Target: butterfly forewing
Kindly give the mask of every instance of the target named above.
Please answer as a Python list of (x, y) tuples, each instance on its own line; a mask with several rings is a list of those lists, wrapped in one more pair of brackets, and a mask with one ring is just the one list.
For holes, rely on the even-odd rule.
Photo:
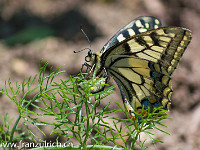
[(126, 39), (127, 39), (133, 36), (141, 33), (144, 32), (161, 27), (162, 25), (160, 20), (156, 18), (148, 16), (142, 16), (135, 19), (126, 26), (119, 31), (105, 44), (100, 52), (103, 53), (111, 47)]

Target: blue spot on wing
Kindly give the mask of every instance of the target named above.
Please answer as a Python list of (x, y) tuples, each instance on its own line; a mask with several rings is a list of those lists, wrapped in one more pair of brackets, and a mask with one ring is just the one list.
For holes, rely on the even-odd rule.
[(146, 100), (142, 100), (141, 104), (144, 105), (145, 109), (146, 108), (149, 106), (149, 102), (146, 98)]
[(154, 72), (150, 72), (151, 76), (152, 77), (156, 77), (156, 74)]
[(148, 64), (150, 69), (154, 69), (153, 63), (149, 62)]
[(153, 105), (154, 107), (158, 107), (159, 106), (157, 102), (156, 101)]

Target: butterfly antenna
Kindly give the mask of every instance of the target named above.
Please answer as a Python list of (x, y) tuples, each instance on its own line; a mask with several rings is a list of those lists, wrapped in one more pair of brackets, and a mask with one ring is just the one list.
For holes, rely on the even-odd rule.
[(82, 26), (81, 24), (80, 28), (82, 32), (85, 36), (87, 39), (90, 46), (91, 49), (91, 44), (90, 40), (87, 35), (84, 31), (82, 27)]
[(90, 46), (90, 48), (85, 48), (81, 50), (77, 51), (74, 51), (74, 53), (79, 53), (79, 52), (89, 49), (87, 50), (91, 50), (91, 44), (90, 40), (87, 35), (84, 31), (82, 27), (82, 26), (81, 24), (80, 28), (82, 32), (85, 36), (87, 39)]
[(74, 53), (78, 53), (85, 50), (92, 50), (89, 48), (85, 48), (83, 49), (78, 51), (74, 51)]

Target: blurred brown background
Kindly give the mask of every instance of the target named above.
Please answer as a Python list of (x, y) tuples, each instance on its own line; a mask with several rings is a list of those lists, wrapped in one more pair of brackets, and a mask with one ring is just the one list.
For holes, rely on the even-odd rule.
[[(153, 16), (157, 17), (163, 21), (169, 26), (177, 26), (187, 28), (192, 31), (192, 40), (184, 55), (178, 68), (172, 76), (174, 92), (172, 98), (172, 108), (169, 115), (174, 118), (165, 121), (169, 128), (168, 131), (172, 135), (156, 134), (157, 138), (166, 142), (155, 147), (151, 145), (151, 142), (147, 142), (149, 149), (168, 150), (174, 150), (179, 148), (185, 150), (200, 150), (200, 55), (199, 45), (200, 35), (200, 1), (198, 0), (104, 0), (36, 0), (16, 0), (0, 0), (0, 88), (4, 88), (4, 81), (10, 77), (12, 81), (23, 81), (23, 79), (38, 73), (40, 60), (48, 61), (55, 69), (65, 64), (63, 68), (67, 73), (62, 77), (66, 79), (70, 75), (74, 75), (78, 73), (84, 61), (87, 51), (76, 54), (72, 52), (80, 50), (89, 46), (88, 42), (80, 30), (81, 24), (84, 30), (91, 41), (93, 51), (99, 51), (102, 47), (116, 32), (135, 18), (141, 16)], [(5, 115), (6, 111), (10, 113), (10, 118), (16, 118), (17, 109), (14, 103), (13, 103), (4, 96), (0, 96), (0, 114)], [(108, 99), (117, 100), (122, 103), (121, 96), (118, 89), (116, 88), (115, 96), (111, 95)], [(110, 81), (111, 85), (116, 83)]]

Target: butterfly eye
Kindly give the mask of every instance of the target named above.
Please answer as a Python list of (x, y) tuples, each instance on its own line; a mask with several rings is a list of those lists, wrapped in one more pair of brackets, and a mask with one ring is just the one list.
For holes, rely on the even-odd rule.
[(91, 57), (92, 55), (92, 51), (90, 49), (88, 52), (88, 57)]
[(89, 49), (88, 54), (85, 58), (86, 63), (87, 62), (90, 62), (91, 58), (93, 54), (91, 50), (90, 51)]

